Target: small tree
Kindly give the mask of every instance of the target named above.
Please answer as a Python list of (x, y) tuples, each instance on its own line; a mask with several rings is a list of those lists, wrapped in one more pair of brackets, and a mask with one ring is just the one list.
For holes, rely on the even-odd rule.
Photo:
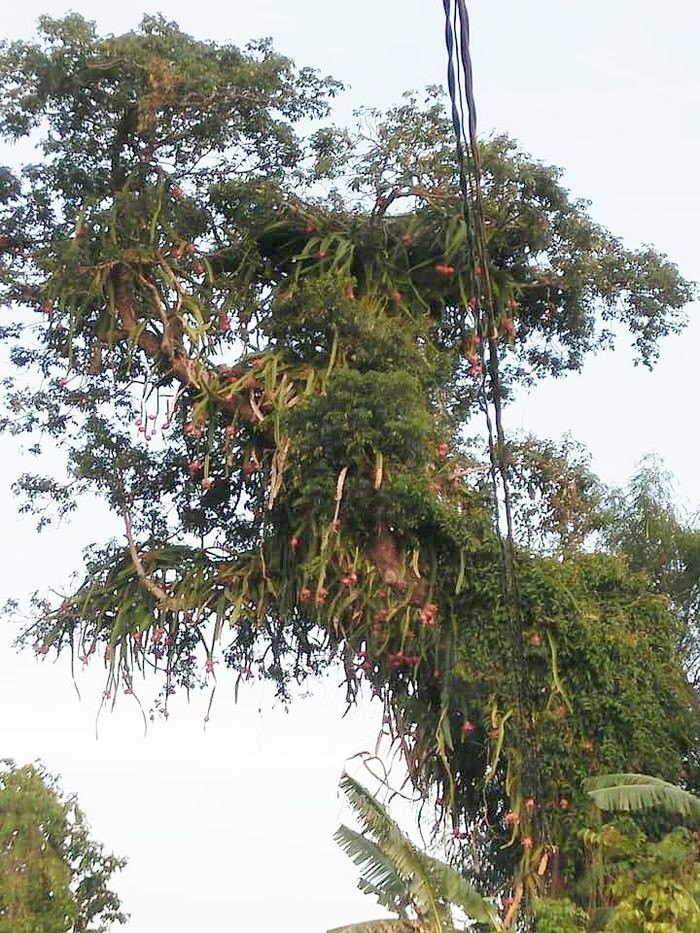
[(91, 839), (85, 818), (74, 796), (67, 797), (60, 791), (57, 780), (40, 765), (30, 765), (18, 768), (5, 759), (0, 775), (0, 932), (10, 933), (102, 933), (112, 923), (125, 923), (127, 918), (120, 910), (120, 899), (108, 886), (111, 876), (126, 865), (126, 860), (105, 853), (102, 845)]
[(410, 841), (375, 797), (346, 773), (341, 780), (341, 786), (360, 823), (361, 833), (342, 824), (335, 834), (334, 839), (362, 870), (359, 888), (365, 893), (375, 896), (381, 906), (396, 912), (398, 919), (394, 921), (378, 920), (336, 929), (328, 933), (456, 933), (465, 926), (455, 920), (455, 909), (464, 913), (470, 922), (476, 921), (492, 930), (501, 928), (495, 908), (462, 875), (451, 866), (428, 855)]

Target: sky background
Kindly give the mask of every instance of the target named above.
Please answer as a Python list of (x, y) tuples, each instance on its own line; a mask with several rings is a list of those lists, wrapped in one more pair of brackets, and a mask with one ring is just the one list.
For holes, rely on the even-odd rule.
[[(381, 718), (381, 707), (365, 700), (343, 719), (343, 697), (332, 678), (316, 685), (287, 712), (273, 704), (269, 692), (256, 684), (241, 692), (237, 706), (225, 678), (219, 683), (210, 722), (204, 727), (208, 695), (172, 704), (170, 720), (151, 723), (146, 736), (137, 706), (123, 702), (96, 720), (102, 689), (101, 672), (79, 674), (80, 702), (66, 665), (15, 653), (10, 646), (16, 630), (6, 623), (0, 629), (0, 754), (22, 763), (40, 757), (68, 791), (76, 792), (98, 839), (130, 861), (116, 885), (131, 916), (128, 933), (247, 930), (263, 933), (321, 933), (330, 927), (381, 915), (370, 899), (355, 891), (356, 869), (330, 839), (345, 812), (335, 790), (346, 759), (373, 746)], [(650, 242), (669, 255), (690, 279), (700, 280), (698, 163), (700, 94), (700, 5), (677, 0), (658, 5), (644, 0), (474, 0), (469, 4), (480, 133), (507, 132), (536, 158), (565, 167), (565, 183), (576, 196), (590, 199), (592, 216), (634, 246)], [(100, 32), (123, 32), (137, 24), (142, 14), (160, 11), (196, 37), (238, 44), (271, 35), (278, 50), (349, 83), (336, 106), (336, 121), (346, 123), (357, 106), (392, 106), (405, 90), (445, 82), (442, 5), (438, 0), (359, 0), (343, 5), (307, 0), (275, 0), (150, 4), (122, 0), (111, 5), (23, 0), (3, 22), (5, 38), (30, 38), (41, 13), (59, 17), (71, 9), (97, 21)], [(679, 499), (690, 513), (700, 505), (698, 421), (700, 324), (694, 305), (686, 332), (661, 344), (661, 359), (653, 374), (635, 366), (627, 345), (588, 360), (583, 372), (535, 389), (506, 410), (507, 427), (556, 438), (568, 431), (591, 450), (595, 470), (609, 483), (624, 483), (643, 454), (657, 452), (677, 478)], [(31, 522), (17, 518), (9, 484), (25, 467), (15, 444), (0, 443), (0, 527), (4, 528), (0, 600), (62, 585), (79, 566), (82, 546), (118, 531), (100, 505), (89, 501), (71, 524), (37, 535)], [(5, 151), (0, 162), (10, 162), (16, 154)]]

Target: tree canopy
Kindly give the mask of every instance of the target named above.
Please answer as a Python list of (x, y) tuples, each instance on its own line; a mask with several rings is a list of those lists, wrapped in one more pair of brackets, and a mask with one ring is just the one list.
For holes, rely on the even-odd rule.
[(56, 779), (41, 766), (31, 765), (19, 767), (5, 760), (0, 771), (0, 930), (15, 933), (100, 933), (115, 923), (124, 924), (127, 918), (121, 911), (120, 898), (107, 887), (114, 872), (122, 869), (127, 861), (104, 852), (103, 846), (90, 838), (88, 825), (75, 797), (62, 794)]
[[(87, 551), (84, 582), (55, 604), (38, 595), (27, 639), (40, 654), (66, 651), (85, 663), (103, 653), (108, 674), (105, 698), (134, 691), (136, 671), (157, 674), (163, 710), (172, 691), (208, 683), (223, 666), (237, 679), (270, 678), (284, 697), (292, 685), (336, 660), (351, 701), (363, 684), (384, 701), (385, 729), (400, 741), (412, 781), (454, 823), (453, 836), (478, 839), (472, 865), (486, 864), (499, 891), (518, 878), (531, 894), (555, 892), (582, 869), (578, 837), (590, 807), (582, 782), (597, 771), (648, 773), (670, 781), (696, 781), (697, 717), (686, 665), (692, 629), (647, 561), (625, 555), (625, 540), (600, 542), (602, 490), (581, 461), (542, 443), (509, 441), (508, 472), (515, 491), (541, 524), (523, 519), (516, 544), (517, 608), (507, 599), (489, 463), (472, 440), (493, 397), (494, 356), (507, 398), (532, 381), (565, 374), (626, 328), (642, 364), (653, 365), (662, 336), (680, 331), (693, 289), (670, 260), (650, 247), (633, 252), (590, 218), (587, 203), (571, 199), (557, 171), (522, 152), (505, 136), (480, 145), (488, 268), (476, 262), (462, 199), (451, 125), (438, 89), (410, 95), (387, 113), (362, 111), (357, 129), (336, 129), (327, 120), (338, 82), (295, 66), (264, 41), (241, 49), (192, 39), (161, 17), (147, 17), (131, 34), (103, 38), (79, 15), (59, 20), (42, 18), (38, 40), (0, 47), (0, 135), (8, 142), (28, 136), (36, 145), (36, 162), (0, 172), (0, 282), (4, 319), (1, 333), (15, 369), (4, 381), (4, 431), (32, 436), (37, 457), (56, 447), (65, 456), (65, 476), (27, 473), (17, 482), (24, 504), (43, 523), (72, 510), (85, 490), (97, 492), (124, 521), (124, 537)], [(481, 311), (488, 279), (495, 309), (487, 320)]]

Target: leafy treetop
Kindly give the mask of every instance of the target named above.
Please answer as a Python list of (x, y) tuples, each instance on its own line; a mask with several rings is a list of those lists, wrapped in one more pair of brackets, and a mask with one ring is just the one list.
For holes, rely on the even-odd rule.
[(88, 825), (75, 797), (67, 797), (61, 792), (56, 779), (41, 766), (30, 765), (19, 768), (6, 759), (0, 771), (0, 930), (15, 933), (103, 933), (114, 923), (124, 924), (128, 918), (121, 911), (120, 898), (107, 887), (114, 872), (122, 869), (127, 861), (105, 853), (103, 846), (90, 838)]
[[(156, 670), (164, 685), (161, 710), (173, 689), (211, 682), (220, 659), (240, 678), (273, 678), (281, 691), (340, 656), (350, 699), (363, 681), (385, 701), (387, 728), (400, 737), (412, 779), (426, 795), (436, 786), (457, 835), (477, 825), (497, 879), (515, 868), (535, 892), (550, 884), (554, 852), (564, 853), (557, 877), (579, 870), (574, 840), (584, 818), (583, 778), (596, 769), (653, 773), (672, 781), (696, 753), (677, 614), (622, 555), (583, 548), (597, 520), (590, 508), (596, 487), (570, 459), (532, 444), (512, 448), (510, 472), (522, 491), (542, 498), (542, 527), (517, 552), (521, 599), (516, 619), (504, 599), (489, 471), (464, 441), (492, 392), (483, 347), (496, 346), (507, 390), (581, 366), (587, 353), (610, 343), (615, 323), (630, 329), (641, 362), (652, 364), (660, 336), (680, 330), (692, 287), (656, 250), (630, 251), (588, 216), (586, 203), (570, 200), (557, 170), (537, 163), (503, 136), (481, 144), (489, 269), (476, 265), (460, 196), (449, 121), (435, 88), (385, 113), (363, 112), (358, 130), (297, 129), (325, 117), (339, 83), (295, 66), (264, 42), (242, 49), (194, 40), (160, 17), (147, 17), (135, 32), (102, 39), (83, 18), (41, 19), (37, 42), (4, 44), (0, 50), (0, 131), (7, 142), (32, 134), (38, 162), (0, 174), (0, 287), (7, 320), (2, 329), (16, 372), (5, 380), (4, 430), (38, 438), (34, 451), (54, 444), (67, 455), (66, 478), (28, 473), (18, 481), (27, 507), (47, 519), (47, 504), (65, 514), (86, 490), (97, 492), (124, 521), (124, 538), (87, 552), (85, 581), (57, 606), (37, 598), (37, 617), (27, 636), (40, 654), (68, 649), (87, 663), (99, 649), (107, 660), (107, 696), (133, 691), (135, 670)], [(493, 286), (495, 312), (487, 333), (482, 312), (486, 272)]]

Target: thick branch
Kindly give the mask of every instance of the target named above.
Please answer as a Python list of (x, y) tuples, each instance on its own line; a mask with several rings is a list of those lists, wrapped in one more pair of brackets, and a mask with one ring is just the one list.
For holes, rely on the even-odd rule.
[(161, 603), (168, 599), (167, 593), (156, 583), (148, 577), (136, 547), (133, 535), (131, 516), (127, 508), (124, 508), (123, 515), (125, 523), (126, 534), (130, 556), (138, 577), (141, 582), (148, 592), (155, 597), (156, 600)]
[[(117, 317), (127, 337), (144, 351), (149, 358), (180, 382), (183, 387), (200, 390), (204, 381), (202, 377), (203, 373), (198, 364), (185, 353), (181, 346), (177, 346), (174, 336), (173, 319), (166, 314), (160, 305), (157, 293), (155, 297), (157, 311), (163, 322), (163, 333), (159, 336), (148, 332), (139, 318), (134, 289), (134, 273), (126, 264), (118, 264), (114, 270), (115, 296), (115, 308)], [(234, 396), (220, 401), (221, 410), (249, 422), (256, 422), (256, 415), (249, 401), (242, 396)]]

